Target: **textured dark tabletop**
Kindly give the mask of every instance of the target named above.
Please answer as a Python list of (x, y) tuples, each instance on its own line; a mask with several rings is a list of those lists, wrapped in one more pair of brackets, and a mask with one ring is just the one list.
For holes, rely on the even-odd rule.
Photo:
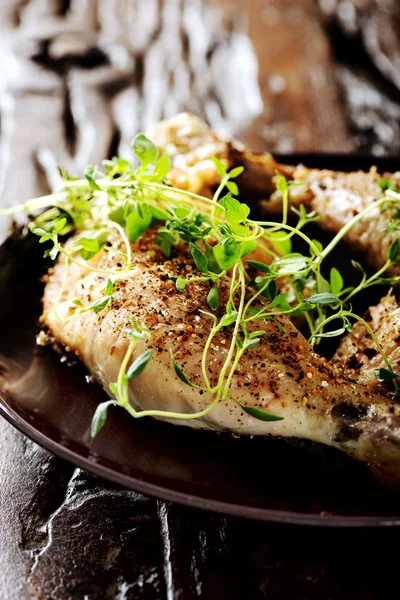
[[(204, 116), (219, 132), (234, 134), (257, 150), (267, 149), (282, 153), (298, 150), (371, 152), (377, 155), (400, 153), (400, 9), (398, 0), (225, 0), (203, 3), (197, 0), (0, 0), (0, 203), (16, 203), (47, 191), (55, 181), (57, 163), (74, 172), (113, 153), (127, 154), (131, 137), (158, 119), (186, 109)], [(103, 482), (48, 454), (0, 419), (0, 600), (27, 600), (33, 598), (60, 600), (189, 599), (193, 598), (364, 599), (396, 597), (398, 564), (396, 531), (330, 531), (272, 526), (207, 514), (150, 499)]]

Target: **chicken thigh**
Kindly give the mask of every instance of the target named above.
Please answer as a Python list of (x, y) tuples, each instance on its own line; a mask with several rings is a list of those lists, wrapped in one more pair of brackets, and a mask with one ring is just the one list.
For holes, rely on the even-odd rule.
[[(127, 330), (133, 317), (139, 325), (150, 330), (149, 338), (139, 341), (133, 358), (147, 349), (153, 349), (153, 355), (142, 374), (129, 381), (129, 402), (138, 410), (158, 409), (189, 414), (206, 408), (212, 401), (212, 395), (185, 384), (177, 375), (171, 363), (170, 352), (192, 383), (204, 386), (201, 364), (203, 351), (213, 321), (200, 311), (206, 310), (207, 283), (194, 281), (179, 293), (171, 277), (189, 277), (196, 274), (196, 267), (185, 245), (179, 244), (167, 260), (156, 242), (156, 229), (150, 228), (131, 246), (133, 257), (132, 269), (119, 277), (115, 283), (112, 302), (96, 313), (92, 310), (82, 312), (75, 300), (85, 307), (101, 297), (107, 282), (107, 275), (90, 271), (76, 264), (70, 264), (66, 274), (64, 257), (59, 258), (53, 270), (49, 273), (43, 300), (43, 325), (59, 344), (79, 357), (112, 398), (110, 384), (116, 381), (130, 340)], [(368, 462), (381, 478), (392, 481), (400, 478), (400, 406), (364, 385), (350, 381), (318, 355), (289, 319), (281, 315), (249, 327), (264, 331), (258, 346), (246, 350), (229, 385), (229, 394), (210, 412), (201, 419), (164, 419), (180, 425), (251, 435), (266, 435), (307, 439), (336, 447), (360, 460)], [(207, 359), (207, 370), (211, 385), (215, 384), (232, 340), (232, 325), (221, 329), (213, 340)], [(88, 262), (96, 269), (115, 268), (119, 255), (104, 249)], [(248, 414), (234, 399), (246, 406), (262, 409), (284, 418), (279, 421), (262, 421)], [(229, 294), (230, 280), (226, 275), (218, 283), (221, 308), (217, 310), (217, 316), (222, 316)], [(263, 307), (268, 301), (260, 298), (259, 303)], [(113, 240), (116, 251), (120, 242)]]
[[(268, 153), (261, 155), (250, 152), (238, 142), (225, 140), (214, 134), (204, 121), (186, 112), (169, 120), (158, 123), (151, 132), (152, 138), (160, 146), (164, 146), (172, 156), (174, 168), (170, 175), (172, 184), (196, 192), (206, 192), (219, 182), (219, 177), (211, 158), (214, 154), (223, 161), (227, 168), (243, 165), (246, 169), (238, 181), (240, 191), (245, 194), (248, 203), (262, 200), (261, 206), (266, 213), (282, 213), (282, 198), (275, 186), (277, 174), (281, 174), (298, 185), (290, 187), (289, 204), (296, 208), (301, 204), (319, 216), (319, 226), (334, 234), (338, 233), (349, 221), (384, 195), (378, 183), (381, 178), (390, 181), (393, 186), (400, 183), (400, 172), (380, 175), (374, 167), (368, 172), (347, 173), (307, 168), (303, 165), (291, 166), (280, 164)], [(394, 239), (399, 238), (399, 230), (386, 231), (393, 212), (377, 208), (367, 214), (346, 233), (344, 239), (353, 250), (362, 252), (370, 265), (379, 270), (387, 261), (387, 251)], [(399, 266), (392, 266), (390, 272), (393, 276), (400, 274)]]

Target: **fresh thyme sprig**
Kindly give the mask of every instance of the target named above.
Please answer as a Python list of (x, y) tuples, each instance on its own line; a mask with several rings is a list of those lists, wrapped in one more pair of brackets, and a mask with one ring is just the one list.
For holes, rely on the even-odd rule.
[[(386, 365), (375, 374), (379, 380), (392, 382), (398, 393), (397, 373), (393, 369), (370, 326), (352, 310), (349, 301), (364, 288), (381, 283), (395, 285), (399, 277), (385, 277), (385, 272), (398, 261), (399, 241), (395, 239), (389, 249), (385, 265), (369, 278), (359, 263), (352, 263), (362, 274), (360, 284), (345, 288), (343, 278), (337, 268), (331, 268), (328, 281), (321, 272), (324, 260), (355, 224), (376, 209), (389, 212), (387, 231), (396, 231), (400, 226), (400, 195), (395, 187), (383, 180), (380, 185), (385, 194), (348, 222), (325, 248), (318, 240), (311, 239), (302, 229), (319, 218), (314, 212), (308, 213), (303, 205), (290, 209), (298, 220), (296, 225), (288, 224), (290, 187), (297, 184), (277, 175), (276, 187), (282, 196), (282, 222), (252, 220), (249, 206), (237, 199), (239, 189), (235, 180), (244, 170), (239, 166), (230, 171), (215, 157), (214, 163), (221, 180), (212, 199), (170, 186), (166, 180), (171, 166), (167, 152), (158, 150), (142, 133), (133, 139), (133, 151), (140, 164), (136, 169), (130, 161), (115, 157), (102, 163), (102, 169), (92, 166), (87, 167), (84, 179), (78, 179), (61, 170), (63, 185), (51, 195), (38, 198), (17, 207), (0, 210), (3, 215), (24, 211), (34, 216), (28, 228), (39, 237), (39, 243), (51, 243), (45, 254), (54, 260), (61, 253), (65, 259), (64, 279), (53, 310), (57, 318), (67, 321), (86, 311), (102, 312), (112, 306), (115, 279), (129, 275), (133, 260), (131, 245), (150, 227), (158, 227), (157, 242), (168, 259), (178, 244), (186, 244), (199, 275), (174, 278), (177, 290), (181, 292), (194, 282), (203, 282), (209, 286), (206, 302), (211, 312), (201, 311), (210, 321), (210, 331), (204, 347), (201, 364), (202, 385), (191, 382), (171, 354), (172, 367), (182, 382), (210, 395), (212, 399), (202, 411), (189, 414), (155, 410), (138, 411), (129, 403), (129, 381), (141, 374), (151, 359), (151, 349), (132, 360), (137, 344), (152, 334), (133, 320), (131, 329), (124, 332), (130, 339), (116, 382), (109, 384), (113, 399), (99, 405), (93, 418), (92, 435), (96, 436), (106, 421), (108, 408), (112, 403), (124, 408), (135, 418), (150, 416), (183, 419), (202, 418), (222, 400), (228, 397), (252, 417), (263, 420), (278, 420), (283, 418), (261, 409), (243, 405), (230, 392), (232, 380), (246, 351), (260, 343), (264, 330), (248, 332), (249, 324), (271, 320), (283, 332), (278, 316), (303, 317), (309, 329), (311, 343), (317, 343), (322, 337), (336, 337), (352, 329), (352, 321), (358, 320), (372, 337)], [(66, 319), (58, 315), (57, 308), (66, 287), (69, 263), (74, 263), (87, 270), (108, 276), (107, 284), (100, 297), (86, 307), (78, 297), (72, 302), (71, 313)], [(215, 337), (223, 329), (231, 339), (216, 385), (211, 384), (209, 374), (209, 354)], [(113, 269), (99, 269), (90, 261), (102, 251), (115, 252), (122, 257), (120, 267)], [(222, 309), (218, 292), (219, 281), (230, 275), (229, 300)], [(291, 251), (295, 235), (307, 243), (308, 255)], [(326, 332), (326, 327), (335, 319), (341, 319), (342, 327)], [(62, 243), (71, 232), (78, 232), (72, 243)], [(118, 236), (122, 244), (108, 242)]]

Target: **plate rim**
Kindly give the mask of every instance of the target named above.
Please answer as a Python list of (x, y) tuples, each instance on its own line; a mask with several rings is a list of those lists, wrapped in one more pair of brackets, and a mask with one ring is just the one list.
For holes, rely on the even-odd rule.
[[(392, 527), (400, 527), (400, 515), (396, 517), (380, 515), (342, 515), (327, 513), (307, 513), (249, 506), (207, 498), (159, 485), (134, 476), (130, 476), (84, 456), (64, 446), (39, 430), (20, 414), (0, 392), (0, 415), (21, 433), (58, 457), (94, 475), (126, 488), (154, 498), (206, 511), (211, 511), (228, 516), (283, 525), (310, 526), (314, 527), (350, 529)], [(373, 166), (385, 169), (385, 164), (398, 163), (400, 169), (400, 155), (376, 156), (366, 153), (326, 152), (301, 151), (286, 153), (272, 152), (275, 158), (285, 164), (293, 164), (293, 161), (307, 164), (307, 160), (321, 162), (326, 161), (328, 165), (310, 168), (335, 168), (334, 164), (329, 167), (329, 163), (346, 159), (349, 161), (349, 171), (357, 169), (366, 171)], [(1, 245), (9, 239), (1, 239)]]
[(163, 486), (122, 473), (82, 455), (62, 445), (36, 428), (8, 403), (4, 396), (0, 394), (0, 415), (21, 433), (42, 447), (62, 459), (94, 475), (153, 498), (223, 515), (284, 525), (290, 525), (348, 529), (392, 527), (400, 527), (400, 517), (396, 517), (373, 515), (356, 516), (348, 515), (338, 515), (327, 513), (304, 513), (257, 507), (253, 507), (207, 498), (185, 492), (174, 490), (167, 486)]

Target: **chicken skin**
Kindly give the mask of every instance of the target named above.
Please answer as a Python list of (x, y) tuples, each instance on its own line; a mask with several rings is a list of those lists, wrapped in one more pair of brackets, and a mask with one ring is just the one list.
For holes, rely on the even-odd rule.
[[(386, 393), (388, 389), (387, 383), (379, 382), (375, 374), (376, 370), (387, 367), (384, 360), (371, 336), (362, 324), (358, 322), (353, 326), (353, 330), (342, 338), (340, 345), (331, 361), (348, 377), (369, 386), (373, 390)], [(400, 308), (394, 295), (387, 295), (381, 299), (379, 304), (370, 308), (364, 317), (377, 337), (378, 341), (394, 371), (398, 373), (400, 369)]]
[[(169, 176), (173, 185), (197, 192), (207, 192), (219, 182), (219, 177), (210, 156), (217, 155), (229, 169), (242, 164), (246, 169), (238, 180), (239, 188), (249, 202), (260, 201), (265, 213), (282, 213), (282, 198), (275, 186), (277, 174), (281, 174), (298, 185), (290, 187), (289, 204), (296, 208), (301, 204), (318, 215), (320, 227), (336, 235), (351, 219), (385, 195), (378, 184), (381, 178), (388, 180), (394, 185), (400, 184), (400, 172), (380, 175), (374, 167), (368, 172), (345, 173), (326, 170), (310, 169), (302, 165), (292, 166), (280, 164), (268, 153), (261, 155), (250, 152), (238, 142), (225, 140), (216, 136), (202, 120), (188, 113), (183, 113), (169, 120), (158, 123), (151, 132), (152, 137), (157, 145), (165, 147), (172, 157), (174, 168)], [(386, 231), (393, 212), (376, 208), (367, 214), (348, 231), (344, 239), (354, 251), (361, 252), (372, 267), (379, 269), (386, 263), (388, 250), (393, 240), (399, 237), (399, 231)], [(399, 266), (392, 266), (388, 274), (400, 275)]]
[[(129, 381), (129, 401), (137, 411), (155, 409), (189, 414), (205, 409), (213, 400), (212, 394), (186, 385), (176, 374), (171, 363), (170, 351), (192, 384), (204, 386), (201, 364), (204, 347), (213, 321), (200, 311), (207, 310), (205, 298), (210, 285), (203, 282), (191, 282), (182, 292), (178, 292), (172, 277), (188, 277), (199, 274), (185, 244), (178, 244), (168, 260), (156, 243), (156, 230), (150, 227), (132, 247), (133, 261), (131, 270), (122, 274), (115, 283), (112, 302), (96, 313), (92, 310), (83, 312), (73, 300), (79, 300), (84, 308), (103, 295), (108, 275), (91, 271), (72, 263), (65, 274), (65, 260), (62, 255), (48, 276), (43, 302), (42, 324), (60, 345), (78, 356), (111, 397), (110, 384), (116, 381), (130, 340), (127, 332), (134, 317), (139, 326), (150, 329), (149, 337), (139, 341), (132, 360), (146, 349), (153, 349), (153, 355), (142, 374)], [(314, 352), (312, 347), (287, 317), (277, 315), (275, 319), (257, 321), (247, 329), (263, 331), (258, 345), (245, 351), (229, 385), (229, 394), (211, 412), (198, 419), (180, 419), (164, 417), (167, 421), (188, 426), (249, 435), (268, 435), (312, 440), (338, 448), (360, 460), (367, 462), (381, 478), (392, 481), (400, 478), (400, 406), (365, 385), (351, 381)], [(216, 334), (207, 357), (207, 371), (211, 386), (216, 384), (232, 340), (232, 326), (226, 326)], [(117, 269), (118, 255), (103, 248), (88, 264), (97, 269)], [(216, 315), (222, 317), (229, 296), (230, 278), (226, 275), (218, 283), (220, 302)], [(277, 421), (262, 421), (248, 414), (233, 399), (246, 406), (262, 409), (284, 419)], [(268, 301), (260, 297), (258, 308), (266, 306)], [(120, 242), (115, 238), (111, 242), (118, 251)], [(60, 298), (60, 287), (66, 282)]]

